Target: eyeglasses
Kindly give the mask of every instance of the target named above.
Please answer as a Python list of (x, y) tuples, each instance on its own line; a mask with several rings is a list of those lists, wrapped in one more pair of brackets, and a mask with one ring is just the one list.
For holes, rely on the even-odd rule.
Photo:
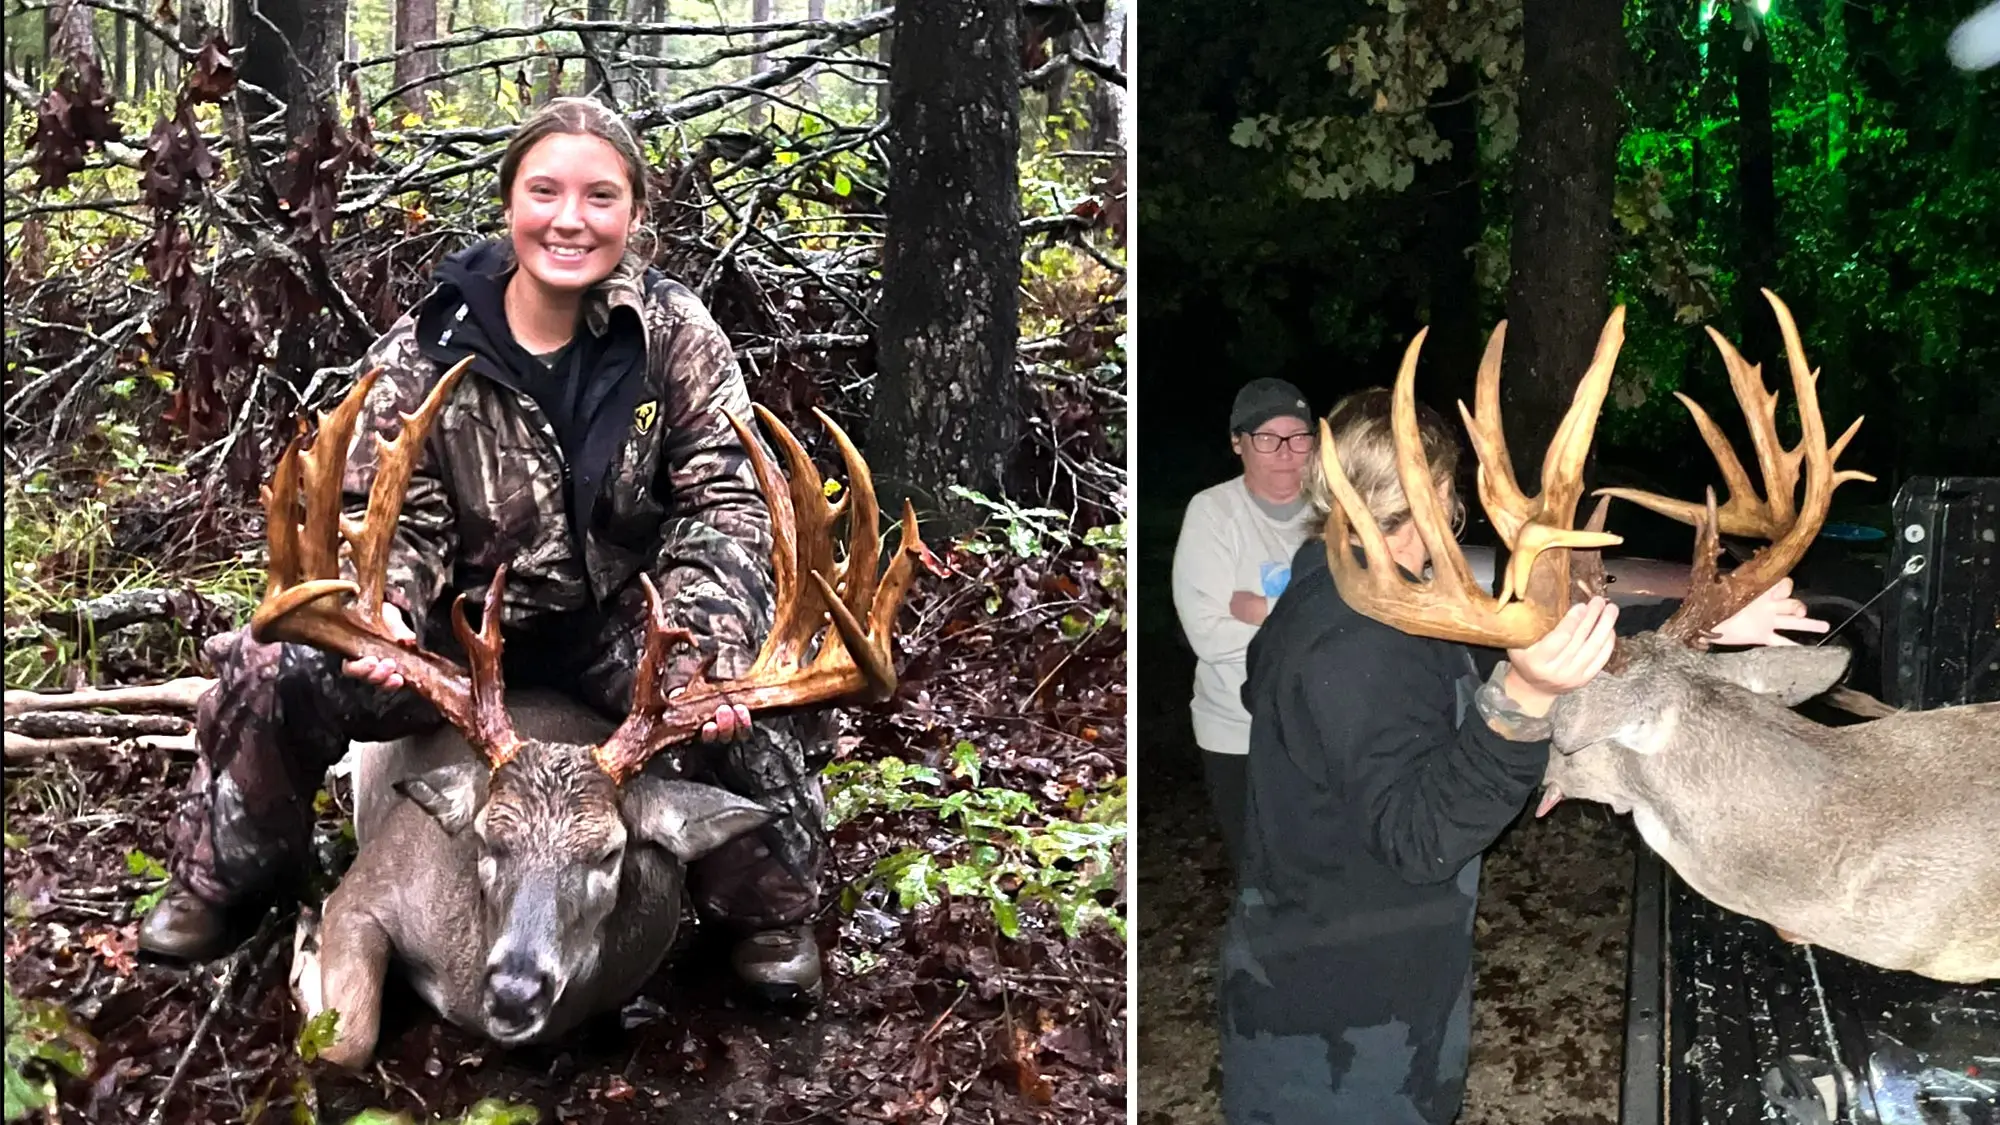
[(1315, 449), (1317, 435), (1309, 431), (1305, 431), (1286, 436), (1258, 430), (1247, 435), (1252, 449), (1261, 454), (1274, 454), (1282, 445), (1297, 454), (1309, 454)]

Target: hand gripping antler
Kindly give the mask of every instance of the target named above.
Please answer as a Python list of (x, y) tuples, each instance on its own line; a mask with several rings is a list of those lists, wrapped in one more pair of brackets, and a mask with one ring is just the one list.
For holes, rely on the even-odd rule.
[[(251, 620), (252, 635), (260, 642), (285, 641), (313, 646), (353, 659), (372, 657), (393, 661), (408, 684), (439, 709), (498, 768), (520, 745), (502, 701), (499, 607), (506, 567), (497, 569), (487, 593), (480, 632), (473, 633), (466, 620), (463, 595), (452, 605), (453, 628), (472, 665), (470, 674), (457, 663), (392, 635), (383, 618), (387, 560), (407, 488), (430, 427), (469, 364), (470, 359), (458, 363), (435, 385), (416, 413), (402, 415), (401, 433), (393, 440), (378, 436), (377, 468), (364, 518), (357, 524), (341, 519), (341, 484), (357, 418), (381, 371), (364, 376), (338, 407), (321, 415), (317, 434), (307, 446), (304, 430), (286, 447), (264, 492), (269, 550), (269, 588)], [(350, 544), (353, 580), (340, 578), (340, 542)]]
[[(1776, 434), (1777, 391), (1766, 391), (1760, 365), (1750, 365), (1718, 331), (1707, 329), (1724, 360), (1736, 396), (1746, 417), (1766, 488), (1760, 499), (1726, 437), (1705, 411), (1685, 394), (1675, 394), (1692, 414), (1723, 475), (1730, 499), (1718, 509), (1712, 488), (1702, 505), (1629, 488), (1599, 489), (1599, 495), (1622, 498), (1698, 528), (1688, 597), (1659, 633), (1697, 646), (1706, 645), (1710, 630), (1754, 600), (1796, 565), (1823, 524), (1834, 488), (1849, 480), (1874, 481), (1874, 476), (1856, 470), (1835, 471), (1834, 464), (1863, 422), (1858, 417), (1830, 448), (1816, 393), (1819, 372), (1809, 367), (1789, 308), (1769, 290), (1760, 290), (1776, 314), (1785, 344), (1803, 432), (1797, 445), (1784, 450)], [(1751, 560), (1725, 575), (1717, 573), (1719, 532), (1771, 540)], [(1801, 507), (1793, 507), (1803, 462), (1805, 489)]]
[[(877, 582), (879, 513), (869, 467), (843, 431), (824, 412), (813, 411), (837, 444), (849, 475), (847, 494), (839, 503), (828, 503), (820, 474), (790, 431), (769, 411), (758, 405), (755, 412), (776, 440), (789, 467), (789, 488), (744, 420), (728, 416), (749, 455), (772, 516), (772, 549), (777, 609), (772, 627), (751, 669), (733, 681), (713, 682), (699, 675), (684, 691), (667, 698), (662, 677), (672, 647), (691, 642), (691, 635), (670, 625), (657, 590), (646, 580), (650, 616), (644, 652), (635, 677), (634, 706), (626, 720), (596, 754), (600, 767), (622, 782), (662, 748), (696, 735), (722, 703), (739, 704), (752, 711), (798, 706), (852, 696), (886, 700), (897, 684), (889, 648), (894, 622), (919, 560), (938, 568), (919, 537), (914, 508), (905, 500), (900, 546)], [(845, 561), (834, 564), (832, 525), (844, 513), (850, 522)], [(808, 659), (813, 640), (831, 620), (815, 654)]]
[[(1543, 460), (1541, 494), (1525, 497), (1516, 481), (1501, 430), (1498, 387), (1505, 335), (1504, 321), (1491, 335), (1478, 375), (1475, 413), (1459, 403), (1479, 463), (1477, 479), (1481, 501), (1512, 555), (1498, 597), (1488, 595), (1474, 580), (1449, 525), (1428, 468), (1417, 423), (1414, 384), (1417, 361), (1426, 332), (1420, 332), (1406, 350), (1393, 393), (1392, 428), (1398, 474), (1417, 531), (1429, 552), (1434, 576), (1426, 583), (1406, 580), (1390, 556), (1385, 537), (1341, 469), (1329, 426), (1321, 420), (1321, 465), (1337, 501), (1329, 515), (1325, 532), (1329, 563), (1344, 601), (1368, 616), (1410, 633), (1478, 645), (1519, 648), (1540, 639), (1561, 617), (1571, 603), (1568, 549), (1599, 548), (1623, 542), (1618, 536), (1573, 527), (1583, 465), (1622, 341), (1623, 307), (1618, 308), (1605, 325), (1593, 359)], [(1349, 544), (1350, 531), (1359, 538), (1367, 566), (1358, 565)]]

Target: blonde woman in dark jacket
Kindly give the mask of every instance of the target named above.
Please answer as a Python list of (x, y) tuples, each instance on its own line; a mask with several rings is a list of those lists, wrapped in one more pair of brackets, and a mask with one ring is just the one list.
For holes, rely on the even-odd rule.
[[(1446, 1125), (1462, 1103), (1469, 1044), (1473, 929), (1481, 855), (1520, 814), (1541, 780), (1549, 751), (1547, 712), (1557, 697), (1588, 682), (1608, 661), (1615, 632), (1657, 626), (1672, 606), (1643, 621), (1597, 598), (1575, 606), (1539, 642), (1511, 651), (1482, 684), (1467, 646), (1414, 635), (1365, 616), (1344, 602), (1329, 571), (1326, 542), (1315, 537), (1294, 556), (1291, 582), (1250, 647), (1244, 701), (1252, 717), (1244, 862), (1224, 938), (1219, 981), (1225, 1116), (1232, 1125)], [(1429, 563), (1394, 468), (1389, 391), (1377, 388), (1345, 398), (1327, 418), (1342, 471), (1383, 530), (1396, 565), (1417, 577)], [(1814, 629), (1786, 588), (1768, 595), (1719, 628), (1728, 643), (1771, 643), (1775, 627)], [(1456, 511), (1457, 444), (1435, 412), (1419, 407), (1418, 426), (1425, 458), (1447, 511)], [(1315, 459), (1306, 484), (1322, 522), (1334, 501)]]

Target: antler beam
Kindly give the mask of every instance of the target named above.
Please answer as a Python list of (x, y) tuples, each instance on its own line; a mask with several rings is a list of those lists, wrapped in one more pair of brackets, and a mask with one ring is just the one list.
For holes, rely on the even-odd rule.
[[(269, 550), (269, 584), (265, 598), (252, 615), (251, 633), (259, 642), (289, 642), (314, 646), (349, 659), (374, 658), (392, 661), (410, 686), (429, 701), (498, 767), (521, 745), (504, 708), (501, 687), (500, 601), (507, 570), (499, 567), (488, 589), (479, 632), (467, 624), (463, 595), (453, 605), (453, 628), (472, 665), (472, 672), (391, 632), (383, 617), (387, 557), (408, 485), (430, 428), (471, 362), (461, 361), (438, 381), (415, 414), (404, 414), (396, 439), (378, 436), (377, 470), (363, 520), (351, 524), (341, 517), (341, 486), (357, 419), (380, 374), (380, 368), (364, 376), (336, 408), (320, 416), (317, 433), (308, 446), (304, 430), (288, 445), (263, 491)], [(353, 580), (341, 577), (341, 541), (350, 545)]]
[[(1389, 553), (1385, 535), (1342, 471), (1330, 428), (1321, 420), (1320, 464), (1337, 499), (1324, 530), (1329, 562), (1343, 599), (1362, 613), (1406, 632), (1477, 645), (1520, 648), (1542, 637), (1561, 617), (1571, 602), (1568, 550), (1601, 548), (1622, 542), (1619, 536), (1574, 528), (1575, 506), (1582, 493), (1581, 471), (1623, 339), (1623, 307), (1615, 310), (1601, 334), (1596, 353), (1545, 456), (1540, 495), (1528, 498), (1517, 485), (1501, 428), (1498, 385), (1505, 335), (1504, 322), (1492, 333), (1479, 371), (1475, 413), (1459, 403), (1479, 464), (1477, 478), (1481, 501), (1512, 556), (1498, 597), (1487, 594), (1473, 578), (1450, 527), (1423, 452), (1416, 414), (1414, 378), (1425, 332), (1419, 332), (1406, 351), (1393, 392), (1392, 429), (1398, 473), (1413, 522), (1429, 554), (1433, 576), (1426, 582), (1406, 579)], [(1355, 561), (1349, 535), (1359, 540), (1366, 567)]]
[[(1766, 390), (1760, 365), (1749, 364), (1713, 327), (1707, 330), (1721, 353), (1749, 429), (1766, 487), (1760, 499), (1728, 441), (1705, 411), (1685, 395), (1677, 394), (1694, 418), (1723, 475), (1730, 499), (1718, 509), (1712, 488), (1703, 505), (1621, 487), (1599, 490), (1599, 496), (1619, 497), (1698, 528), (1688, 599), (1659, 632), (1689, 644), (1706, 645), (1713, 628), (1753, 601), (1797, 564), (1824, 522), (1834, 489), (1850, 480), (1874, 481), (1874, 476), (1855, 470), (1835, 471), (1834, 464), (1863, 423), (1859, 416), (1830, 448), (1817, 395), (1818, 371), (1809, 367), (1791, 310), (1770, 290), (1760, 290), (1776, 314), (1785, 345), (1801, 423), (1801, 439), (1790, 449), (1784, 449), (1776, 433), (1777, 392)], [(1718, 574), (1719, 532), (1771, 540), (1748, 562), (1725, 574)], [(1805, 487), (1802, 504), (1793, 508), (1803, 462)]]
[[(672, 647), (692, 641), (688, 633), (670, 626), (657, 591), (648, 581), (649, 628), (630, 715), (596, 754), (600, 767), (620, 781), (638, 771), (660, 749), (696, 735), (721, 704), (739, 704), (752, 711), (798, 706), (855, 696), (878, 700), (891, 696), (897, 683), (890, 654), (894, 622), (919, 560), (935, 571), (938, 566), (920, 539), (914, 510), (906, 499), (899, 548), (878, 581), (879, 513), (870, 469), (845, 433), (824, 412), (814, 411), (839, 448), (850, 482), (838, 504), (827, 501), (821, 476), (796, 438), (771, 412), (758, 405), (755, 412), (774, 437), (789, 466), (789, 483), (771, 462), (748, 424), (731, 414), (729, 419), (750, 455), (757, 480), (772, 514), (772, 554), (777, 604), (773, 625), (752, 667), (738, 679), (718, 683), (699, 676), (685, 690), (667, 698), (660, 675)], [(832, 526), (844, 514), (848, 518), (849, 536), (844, 562), (834, 563)]]

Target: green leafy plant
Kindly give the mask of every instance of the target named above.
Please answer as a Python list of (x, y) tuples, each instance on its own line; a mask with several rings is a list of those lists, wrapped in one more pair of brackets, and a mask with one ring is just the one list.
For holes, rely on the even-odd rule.
[(160, 861), (141, 850), (134, 849), (127, 852), (126, 861), (128, 872), (146, 880), (153, 885), (135, 900), (134, 907), (135, 912), (142, 915), (151, 911), (165, 895), (170, 881), (169, 873)]
[(17, 999), (9, 982), (4, 985), (4, 1012), (6, 1028), (4, 1063), (4, 1112), (6, 1121), (15, 1121), (54, 1102), (56, 1095), (54, 1071), (60, 1071), (77, 1078), (86, 1073), (96, 1045), (93, 1039), (74, 1025), (69, 1014), (61, 1005), (46, 1001)]
[[(447, 1119), (441, 1118), (435, 1119), (436, 1125), (538, 1125), (541, 1115), (537, 1108), (527, 1105), (518, 1105), (491, 1098), (481, 1100), (458, 1117)], [(408, 1113), (397, 1113), (376, 1109), (368, 1109), (348, 1119), (346, 1125), (414, 1125), (414, 1120)]]
[(990, 513), (989, 522), (959, 543), (962, 548), (974, 554), (985, 555), (1003, 551), (1025, 558), (1037, 558), (1066, 549), (1076, 541), (1067, 514), (1055, 509), (1022, 507), (1006, 497), (995, 499), (961, 485), (951, 485), (950, 493)]
[(950, 754), (952, 776), (969, 783), (956, 789), (934, 768), (893, 758), (832, 764), (825, 771), (830, 822), (835, 825), (866, 813), (926, 812), (961, 837), (946, 849), (905, 848), (880, 859), (844, 895), (844, 905), (851, 910), (869, 885), (891, 889), (904, 909), (935, 904), (945, 895), (986, 900), (1003, 935), (1020, 937), (1022, 903), (1040, 903), (1049, 910), (1064, 933), (1072, 938), (1092, 924), (1104, 924), (1123, 940), (1126, 921), (1107, 907), (1122, 879), (1119, 856), (1126, 834), (1124, 778), (1094, 789), (1072, 791), (1066, 803), (1073, 820), (1047, 816), (1033, 793), (981, 784), (980, 754), (972, 742), (960, 741)]

